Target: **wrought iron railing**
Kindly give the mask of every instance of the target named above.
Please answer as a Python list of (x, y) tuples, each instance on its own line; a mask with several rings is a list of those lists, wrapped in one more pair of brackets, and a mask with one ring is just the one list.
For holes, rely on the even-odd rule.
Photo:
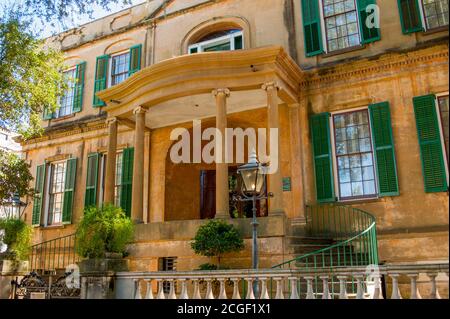
[(41, 274), (51, 272), (55, 272), (58, 270), (64, 270), (66, 267), (79, 261), (80, 259), (76, 252), (76, 235), (74, 234), (65, 236), (46, 241), (32, 246), (29, 261), (31, 270)]

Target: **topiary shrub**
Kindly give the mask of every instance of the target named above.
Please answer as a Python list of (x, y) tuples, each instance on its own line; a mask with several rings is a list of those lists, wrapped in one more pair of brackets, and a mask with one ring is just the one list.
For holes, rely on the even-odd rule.
[(191, 246), (195, 253), (208, 257), (217, 257), (217, 269), (220, 269), (220, 259), (223, 254), (228, 253), (241, 251), (244, 247), (244, 242), (237, 228), (231, 224), (226, 223), (225, 221), (217, 220), (212, 220), (201, 226), (200, 226), (191, 244)]
[(0, 219), (0, 230), (3, 230), (3, 234), (0, 240), (7, 248), (6, 252), (1, 255), (0, 256), (1, 259), (11, 259), (19, 261), (27, 260), (30, 252), (32, 236), (32, 230), (31, 226), (27, 225), (23, 220), (12, 218), (7, 218), (5, 219)]
[(132, 222), (125, 214), (121, 208), (111, 205), (107, 205), (100, 208), (94, 207), (89, 207), (85, 209), (84, 215), (81, 221), (78, 225), (76, 233), (76, 242), (77, 252), (81, 257), (93, 259), (94, 258), (105, 258), (107, 253), (115, 253), (124, 254), (126, 246), (133, 238), (134, 226)]

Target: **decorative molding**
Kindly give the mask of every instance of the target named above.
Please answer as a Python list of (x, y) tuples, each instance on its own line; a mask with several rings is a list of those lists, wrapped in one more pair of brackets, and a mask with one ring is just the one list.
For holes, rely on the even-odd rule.
[(225, 95), (225, 97), (229, 97), (231, 92), (230, 91), (229, 89), (225, 88), (219, 88), (221, 89), (216, 89), (212, 91), (212, 93), (215, 97), (219, 95)]
[(268, 91), (270, 89), (276, 89), (277, 91), (280, 90), (280, 86), (275, 82), (268, 82), (264, 84), (263, 84), (261, 88), (266, 91)]
[(146, 113), (148, 109), (142, 106), (139, 106), (133, 110), (133, 113), (134, 115), (139, 114), (144, 114)]
[(47, 157), (45, 159), (46, 162), (53, 162), (63, 160), (69, 159), (72, 156), (69, 154), (57, 154), (59, 155), (55, 155)]

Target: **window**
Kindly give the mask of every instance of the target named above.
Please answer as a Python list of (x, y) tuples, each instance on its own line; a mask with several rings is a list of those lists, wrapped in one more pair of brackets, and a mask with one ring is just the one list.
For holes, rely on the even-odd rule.
[(360, 45), (360, 38), (357, 9), (355, 0), (323, 0), (323, 13), (326, 31), (327, 47), (330, 52), (344, 49)]
[(66, 166), (66, 161), (51, 164), (50, 167), (49, 202), (49, 206), (47, 220), (47, 225), (58, 224), (62, 222), (62, 214), (64, 195), (65, 182)]
[(443, 135), (446, 154), (447, 162), (447, 166), (450, 161), (449, 158), (449, 104), (449, 95), (445, 96), (438, 97), (438, 105), (441, 122), (442, 135)]
[(72, 114), (73, 110), (73, 105), (75, 93), (76, 73), (76, 68), (74, 68), (64, 72), (63, 75), (64, 78), (67, 83), (68, 87), (64, 93), (60, 100), (60, 108), (56, 111), (55, 118), (61, 117)]
[(129, 74), (129, 64), (130, 54), (127, 50), (127, 52), (114, 55), (111, 58), (110, 86), (113, 86), (122, 82), (128, 78)]
[(426, 29), (434, 29), (446, 26), (449, 24), (448, 0), (422, 0), (424, 21), (425, 20)]
[(204, 37), (194, 44), (189, 46), (189, 52), (190, 54), (202, 52), (225, 51), (229, 51), (243, 49), (243, 32), (236, 29), (221, 31), (210, 34), (208, 36)]
[(372, 145), (368, 109), (333, 115), (333, 121), (335, 144), (335, 150), (339, 196), (341, 200), (376, 197), (377, 193), (375, 178), (374, 156)]
[(114, 202), (116, 206), (120, 206), (121, 193), (122, 179), (122, 175), (123, 169), (122, 171), (123, 165), (123, 153), (121, 152), (116, 154), (116, 166), (115, 183)]

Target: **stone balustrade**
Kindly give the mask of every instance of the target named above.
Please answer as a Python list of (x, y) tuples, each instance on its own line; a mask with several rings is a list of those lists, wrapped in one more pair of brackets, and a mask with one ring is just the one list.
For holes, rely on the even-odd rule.
[(440, 299), (436, 277), (444, 278), (446, 289), (445, 295), (448, 295), (448, 263), (440, 264), (422, 264), (371, 266), (364, 268), (337, 268), (310, 270), (293, 269), (289, 270), (273, 269), (253, 271), (249, 270), (202, 271), (180, 272), (121, 272), (116, 274), (116, 298), (135, 299), (384, 299), (400, 299), (404, 298), (415, 299)]

